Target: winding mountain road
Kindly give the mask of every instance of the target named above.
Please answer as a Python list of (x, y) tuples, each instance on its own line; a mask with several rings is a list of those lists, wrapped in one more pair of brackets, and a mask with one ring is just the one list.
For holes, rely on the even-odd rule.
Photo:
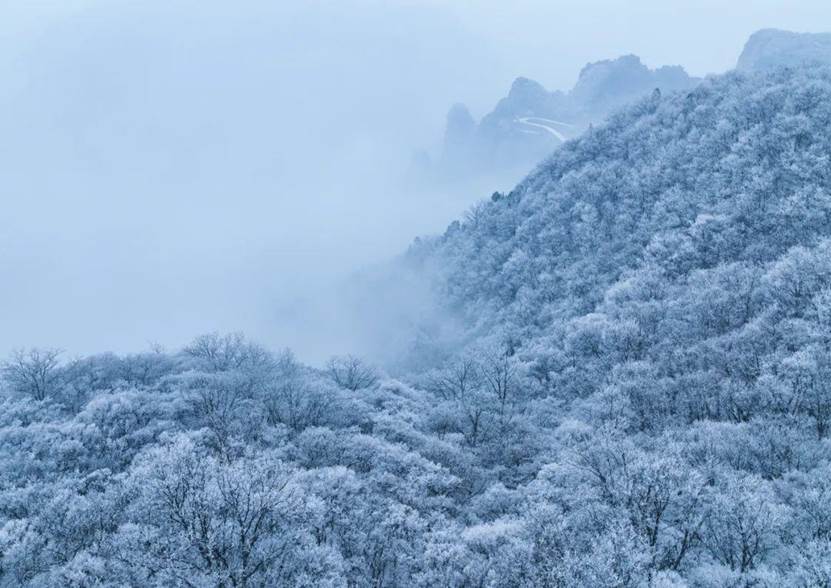
[[(562, 142), (567, 141), (567, 137), (552, 125), (558, 125), (562, 127), (574, 128), (574, 125), (540, 117), (521, 117), (516, 119), (517, 123), (538, 129), (540, 129), (554, 136)], [(524, 128), (522, 132), (526, 132)]]

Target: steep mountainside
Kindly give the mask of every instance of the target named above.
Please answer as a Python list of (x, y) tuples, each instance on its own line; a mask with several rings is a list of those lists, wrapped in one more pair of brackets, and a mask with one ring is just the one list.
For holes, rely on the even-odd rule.
[(760, 271), (795, 245), (812, 245), (829, 231), (828, 205), (831, 103), (827, 72), (779, 71), (767, 76), (728, 75), (709, 80), (690, 92), (668, 96), (654, 95), (612, 118), (608, 124), (559, 149), (511, 192), (476, 207), (464, 222), (454, 223), (443, 237), (422, 247), (448, 262), (445, 289), (471, 318), (488, 325), (508, 323), (523, 333), (544, 332), (559, 321), (595, 310), (650, 274), (683, 281), (698, 270), (712, 271), (728, 264), (748, 265)]
[(773, 29), (765, 29), (754, 33), (747, 42), (737, 64), (737, 71), (760, 71), (780, 66), (790, 66), (808, 63), (831, 63), (831, 33), (797, 33)]

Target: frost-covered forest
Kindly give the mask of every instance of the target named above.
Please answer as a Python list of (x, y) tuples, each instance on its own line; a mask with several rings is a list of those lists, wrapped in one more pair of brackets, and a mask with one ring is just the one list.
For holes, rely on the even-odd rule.
[(454, 328), (426, 321), (393, 370), (350, 356), (336, 357), (320, 369), (301, 364), (289, 350), (274, 352), (237, 334), (203, 334), (181, 350), (72, 358), (48, 348), (20, 350), (3, 362), (0, 409), (0, 586), (656, 587), (831, 587), (831, 71), (808, 67), (712, 77), (690, 92), (650, 96), (558, 150), (512, 191), (477, 205), (439, 237), (418, 239), (399, 263), (429, 280)]

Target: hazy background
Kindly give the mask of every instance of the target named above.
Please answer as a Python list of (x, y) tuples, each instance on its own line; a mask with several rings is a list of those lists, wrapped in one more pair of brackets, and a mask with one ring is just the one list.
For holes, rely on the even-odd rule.
[(241, 330), (272, 346), (293, 345), (304, 360), (317, 361), (329, 353), (345, 351), (361, 327), (355, 320), (337, 321), (347, 311), (329, 306), (320, 320), (306, 320), (303, 301), (321, 292), (337, 300), (336, 278), (399, 253), (417, 234), (437, 232), (487, 191), (426, 190), (406, 172), (415, 149), (436, 149), (449, 105), (464, 100), (478, 117), (488, 111), (520, 74), (554, 89), (571, 87), (584, 63), (635, 52), (650, 66), (681, 64), (694, 76), (731, 69), (747, 37), (758, 28), (773, 27), (802, 31), (831, 30), (831, 4), (825, 0), (684, 1), (426, 0), (293, 0), (224, 2), (161, 0), (0, 0), (0, 355), (18, 346), (58, 346), (71, 353), (142, 350), (152, 341), (174, 348), (197, 334), (213, 330)]

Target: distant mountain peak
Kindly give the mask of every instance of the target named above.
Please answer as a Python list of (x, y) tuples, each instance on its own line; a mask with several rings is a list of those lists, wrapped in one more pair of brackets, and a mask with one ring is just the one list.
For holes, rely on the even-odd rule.
[(447, 116), (447, 121), (448, 129), (462, 129), (466, 130), (471, 129), (476, 125), (475, 121), (466, 105), (462, 103), (456, 103), (450, 109)]
[(800, 33), (776, 29), (762, 29), (752, 34), (745, 45), (737, 63), (736, 69), (740, 71), (762, 71), (781, 66), (794, 66), (810, 62), (825, 63), (831, 63), (831, 33)]
[(625, 69), (634, 68), (647, 70), (646, 66), (642, 63), (639, 56), (632, 54), (627, 54), (616, 58), (597, 61), (586, 64), (581, 70), (578, 79), (591, 75), (595, 72), (600, 71), (607, 71), (615, 69)]
[(497, 106), (493, 112), (500, 117), (512, 117), (528, 115), (541, 110), (547, 110), (554, 95), (544, 88), (540, 83), (525, 77), (518, 77), (513, 82), (507, 96)]
[(451, 108), (447, 116), (442, 157), (449, 163), (455, 166), (464, 165), (476, 128), (476, 122), (465, 104), (456, 103)]
[(698, 83), (679, 66), (667, 66), (653, 70), (644, 65), (637, 55), (629, 54), (612, 59), (595, 62), (584, 67), (574, 88), (566, 93), (558, 91), (551, 92), (538, 82), (526, 77), (519, 77), (514, 80), (507, 95), (476, 125), (466, 108), (455, 104), (448, 116), (442, 160), (443, 169), (447, 175), (514, 170), (526, 172), (530, 166), (568, 139), (578, 136), (593, 122), (600, 122), (613, 111), (640, 98), (650, 96), (657, 89), (668, 92), (689, 88)]
[(646, 94), (657, 88), (668, 90), (685, 89), (696, 83), (681, 66), (665, 66), (655, 70), (648, 68), (637, 55), (629, 54), (614, 59), (600, 61), (588, 64), (581, 70), (577, 83), (571, 93), (572, 98), (586, 109), (606, 112)]
[(509, 99), (520, 99), (528, 97), (533, 97), (548, 96), (548, 92), (542, 85), (535, 81), (525, 77), (517, 77), (512, 84), (508, 95)]

